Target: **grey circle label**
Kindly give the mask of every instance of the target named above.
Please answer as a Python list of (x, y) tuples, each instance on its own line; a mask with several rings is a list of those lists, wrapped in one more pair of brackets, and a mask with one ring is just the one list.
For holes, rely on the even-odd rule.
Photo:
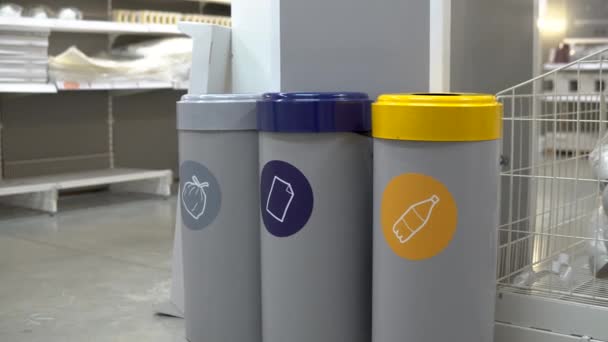
[(212, 223), (217, 216), (219, 212), (221, 204), (221, 193), (219, 185), (214, 175), (203, 165), (197, 162), (191, 161), (186, 161), (181, 164), (180, 171), (180, 191), (179, 198), (181, 209), (182, 223), (191, 230), (200, 230)]

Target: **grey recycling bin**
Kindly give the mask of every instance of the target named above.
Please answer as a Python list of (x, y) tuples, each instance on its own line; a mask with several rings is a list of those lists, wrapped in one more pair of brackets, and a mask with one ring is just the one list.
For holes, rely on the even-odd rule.
[(256, 128), (256, 95), (185, 95), (178, 104), (178, 114), (180, 177), (179, 209), (182, 220), (185, 302), (186, 337), (191, 342), (261, 341), (260, 301), (258, 159), (258, 134)]
[(480, 342), (493, 342), (498, 213), (499, 145), (502, 107), (493, 96), (469, 94), (412, 94), (408, 95), (382, 95), (373, 106), (374, 167), (373, 342), (429, 341)]
[(258, 121), (260, 132), (260, 192), (263, 334), (265, 342), (369, 342), (371, 330), (371, 198), (371, 139), (366, 133), (370, 130), (370, 101), (364, 93), (281, 93), (264, 95), (258, 106)]

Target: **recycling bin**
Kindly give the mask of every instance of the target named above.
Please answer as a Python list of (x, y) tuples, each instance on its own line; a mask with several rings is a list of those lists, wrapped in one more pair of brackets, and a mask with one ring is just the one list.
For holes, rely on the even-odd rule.
[(191, 342), (261, 341), (260, 300), (258, 157), (258, 135), (256, 125), (256, 95), (185, 95), (178, 104), (177, 119), (179, 146), (180, 172), (179, 211), (182, 221), (186, 338)]
[(497, 245), (499, 173), (499, 147), (502, 107), (493, 96), (473, 94), (390, 94), (381, 96), (372, 106), (374, 164), (373, 285), (373, 342), (424, 341), (467, 341), (492, 342), (493, 338)]
[(260, 186), (262, 293), (262, 330), (265, 342), (334, 342), (338, 341), (369, 342), (371, 335), (371, 157), (370, 118), (371, 102), (365, 93), (274, 93), (265, 95), (258, 103), (258, 127), (260, 131)]

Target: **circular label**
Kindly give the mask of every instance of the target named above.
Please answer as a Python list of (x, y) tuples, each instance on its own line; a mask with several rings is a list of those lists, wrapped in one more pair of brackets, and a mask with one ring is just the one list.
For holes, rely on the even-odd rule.
[(288, 237), (300, 231), (307, 223), (312, 213), (313, 207), (313, 196), (312, 187), (302, 172), (294, 166), (286, 162), (274, 160), (267, 163), (263, 168), (261, 174), (260, 195), (261, 213), (263, 222), (267, 230), (273, 235), (279, 237)]
[(221, 204), (221, 194), (219, 184), (213, 174), (204, 166), (198, 162), (190, 161), (186, 161), (181, 164), (180, 171), (180, 191), (179, 196), (181, 211), (182, 223), (191, 230), (200, 230), (212, 223), (217, 216), (219, 212)]
[(422, 260), (434, 257), (443, 251), (448, 246), (456, 231), (458, 217), (457, 206), (450, 192), (444, 184), (429, 176), (411, 173), (397, 176), (390, 181), (384, 191), (381, 206), (381, 223), (384, 236), (389, 246), (398, 256), (411, 260)]

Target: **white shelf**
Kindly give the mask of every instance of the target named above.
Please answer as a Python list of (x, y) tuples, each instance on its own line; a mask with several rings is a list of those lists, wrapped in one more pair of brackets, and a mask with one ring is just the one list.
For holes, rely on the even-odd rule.
[(569, 335), (557, 333), (537, 328), (527, 327), (523, 327), (507, 323), (496, 322), (495, 327), (495, 331), (494, 342), (527, 342), (531, 341), (538, 342), (603, 342), (598, 340), (590, 338), (581, 338), (581, 336)]
[[(555, 335), (578, 336), (589, 336), (601, 341), (608, 341), (608, 329), (605, 328), (608, 321), (608, 309), (603, 306), (572, 302), (567, 294), (560, 298), (552, 298), (542, 297), (530, 290), (515, 291), (507, 288), (498, 288), (498, 299), (496, 303), (496, 314), (495, 318), (497, 322), (508, 323), (514, 327), (535, 328)], [(562, 341), (557, 339), (540, 339), (540, 331), (529, 335), (527, 341)], [(508, 341), (523, 341), (512, 339)], [(502, 338), (496, 341), (504, 341)]]
[(0, 202), (13, 205), (55, 213), (57, 209), (57, 203), (58, 191), (106, 185), (110, 185), (113, 190), (125, 192), (136, 192), (167, 196), (171, 195), (172, 172), (168, 170), (107, 169), (100, 170), (16, 179), (0, 181)]
[(34, 94), (53, 93), (57, 92), (56, 86), (52, 84), (36, 83), (0, 83), (0, 93), (23, 93)]
[(171, 82), (149, 81), (127, 82), (68, 82), (58, 81), (58, 82), (46, 84), (34, 83), (0, 83), (0, 93), (29, 94), (35, 94), (56, 93), (59, 91), (103, 91), (122, 90), (127, 91), (175, 89), (176, 90), (188, 90), (188, 82)]
[(0, 196), (9, 196), (30, 193), (49, 191), (55, 189), (53, 185), (54, 184), (46, 183), (29, 182), (26, 180), (22, 182), (20, 181), (0, 181)]
[(599, 95), (581, 95), (579, 96), (575, 94), (569, 95), (553, 95), (550, 91), (549, 93), (543, 94), (540, 98), (541, 101), (553, 102), (568, 103), (574, 103), (578, 102), (583, 103), (597, 103), (601, 100)]
[[(573, 72), (577, 72), (578, 70), (583, 71), (600, 71), (600, 62), (583, 62), (578, 64), (577, 64), (567, 68), (563, 71)], [(564, 63), (547, 63), (543, 65), (544, 71), (551, 71), (568, 65)], [(602, 70), (608, 70), (608, 60), (602, 63)]]
[(546, 152), (556, 151), (567, 152), (574, 152), (589, 153), (595, 148), (598, 141), (598, 134), (582, 132), (559, 132), (555, 133), (550, 131), (541, 136), (540, 147)]
[(186, 0), (188, 1), (206, 3), (213, 3), (227, 5), (231, 5), (231, 0)]
[(142, 90), (165, 89), (173, 89), (174, 87), (173, 83), (169, 82), (151, 81), (136, 81), (114, 82), (70, 82), (58, 81), (56, 84), (57, 89), (61, 91), (99, 90)]
[(20, 184), (34, 185), (39, 184), (53, 184), (59, 190), (64, 190), (126, 182), (154, 179), (156, 178), (171, 177), (172, 172), (168, 170), (148, 170), (126, 169), (116, 168), (118, 169), (110, 169), (90, 171), (44, 176), (15, 180), (15, 181), (10, 180), (0, 182), (0, 190), (7, 181), (10, 185), (13, 181)]
[(601, 37), (597, 37), (593, 38), (565, 38), (563, 41), (564, 43), (572, 45), (599, 44), (608, 44), (608, 37), (605, 38)]
[(44, 19), (22, 18), (0, 18), (0, 29), (5, 28), (30, 28), (47, 29), (53, 32), (93, 33), (106, 34), (142, 34), (165, 35), (176, 35), (181, 34), (176, 25), (146, 24), (122, 23), (107, 21), (79, 20)]

